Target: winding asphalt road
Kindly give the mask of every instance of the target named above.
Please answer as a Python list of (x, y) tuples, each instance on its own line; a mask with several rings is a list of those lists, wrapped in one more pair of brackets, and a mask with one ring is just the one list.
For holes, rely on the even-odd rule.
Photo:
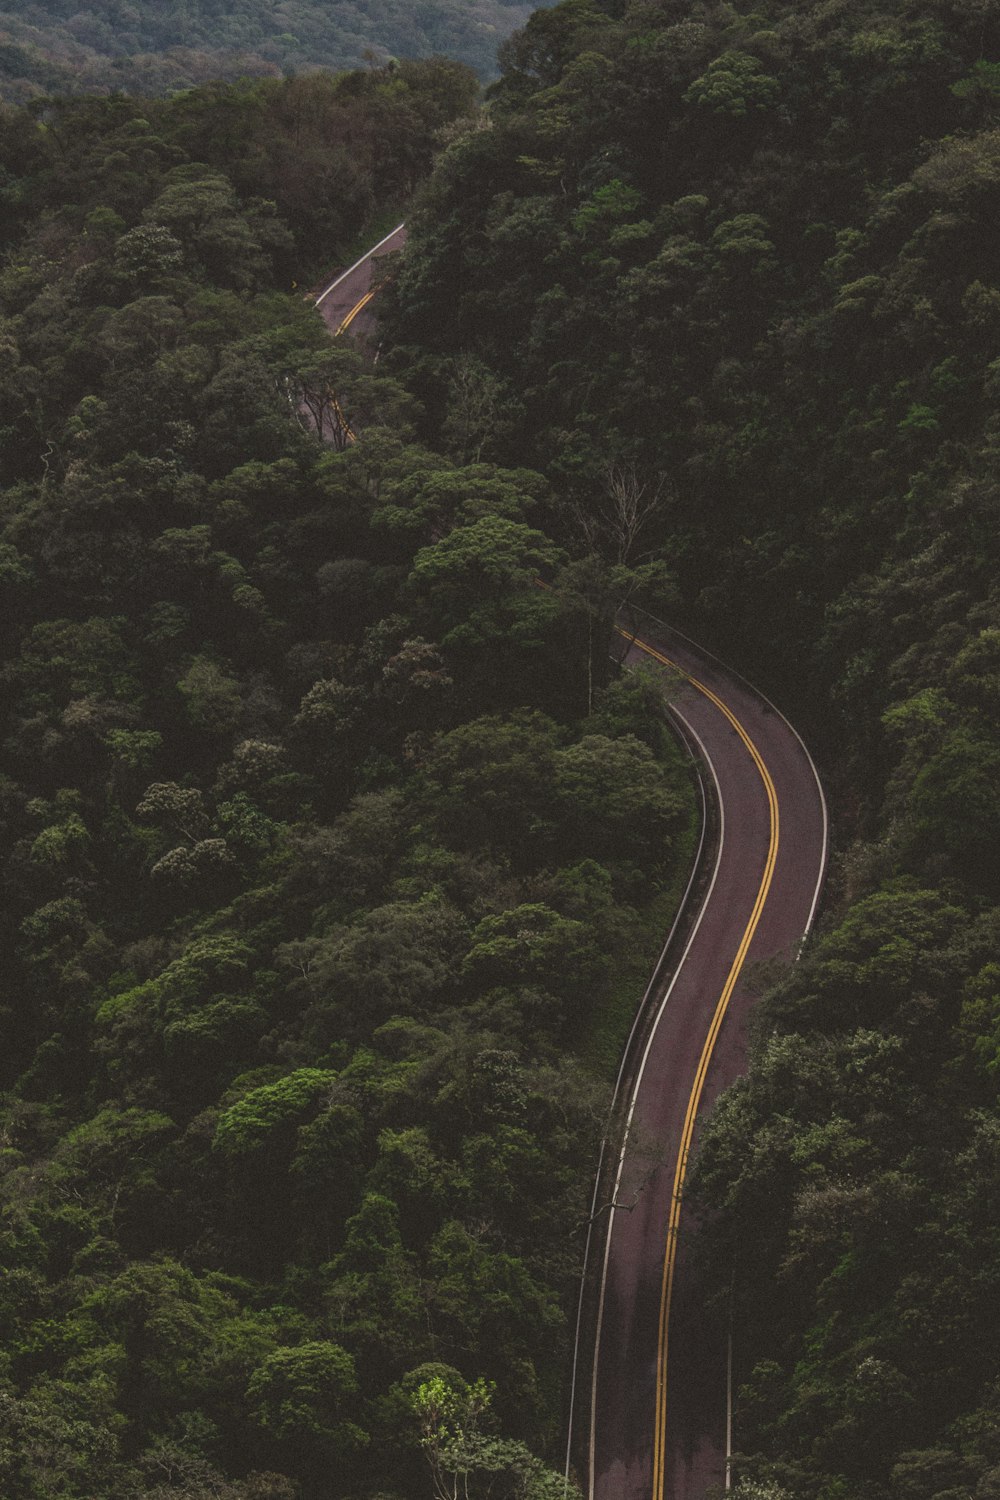
[(745, 981), (747, 966), (766, 960), (793, 961), (814, 918), (826, 864), (827, 816), (820, 783), (806, 748), (786, 720), (746, 683), (678, 633), (652, 622), (627, 650), (629, 662), (652, 661), (674, 668), (664, 683), (672, 711), (707, 769), (718, 809), (718, 838), (708, 886), (688, 941), (633, 1070), (626, 1139), (613, 1174), (613, 1201), (606, 1232), (596, 1248), (600, 1290), (586, 1463), (588, 1500), (701, 1500), (710, 1486), (727, 1484), (729, 1339), (723, 1310), (709, 1312), (699, 1279), (698, 1224), (683, 1195), (687, 1167), (697, 1147), (701, 1122), (720, 1092), (746, 1069), (748, 1016), (755, 998)]
[[(724, 1313), (709, 1310), (699, 1280), (698, 1224), (684, 1197), (685, 1178), (705, 1115), (721, 1091), (746, 1070), (748, 1017), (755, 998), (745, 979), (748, 964), (794, 960), (815, 916), (827, 858), (827, 813), (817, 772), (800, 738), (776, 709), (735, 674), (677, 632), (650, 620), (638, 637), (627, 636), (626, 661), (661, 664), (668, 703), (713, 789), (718, 828), (706, 885), (684, 947), (637, 1056), (630, 1059), (624, 1142), (609, 1174), (613, 1203), (602, 1238), (592, 1237), (587, 1270), (598, 1277), (597, 1325), (589, 1397), (578, 1404), (589, 1411), (583, 1464), (588, 1500), (702, 1500), (710, 1486), (728, 1485), (727, 1459), (731, 1447), (729, 1373), (731, 1353)], [(406, 228), (401, 225), (318, 295), (316, 303), (333, 333), (370, 334), (374, 321), (370, 305), (380, 282), (379, 257), (403, 246)], [(571, 1417), (570, 1452), (579, 1452), (577, 1415)]]

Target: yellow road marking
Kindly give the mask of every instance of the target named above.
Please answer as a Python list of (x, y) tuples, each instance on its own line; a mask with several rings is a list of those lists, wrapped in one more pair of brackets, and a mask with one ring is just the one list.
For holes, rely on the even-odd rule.
[(769, 848), (763, 875), (752, 912), (717, 1005), (703, 1047), (686, 1111), (675, 1170), (663, 1268), (658, 1336), (656, 1402), (653, 1463), (653, 1500), (664, 1500), (669, 1322), (676, 1262), (677, 1238), (687, 1164), (696, 1116), (715, 1043), (770, 889), (778, 851), (780, 823), (776, 788), (760, 754), (744, 727), (722, 700), (705, 685), (654, 648), (616, 626), (619, 634), (665, 666), (681, 672), (693, 686), (711, 701), (731, 724), (746, 746), (762, 778), (769, 802), (770, 830)]
[(372, 299), (379, 289), (378, 285), (367, 292), (347, 314), (335, 331), (335, 336), (344, 333), (356, 317)]
[(356, 436), (341, 406), (338, 398), (334, 395), (332, 399), (332, 403), (338, 419), (344, 432), (346, 441), (352, 443), (356, 441)]
[[(357, 316), (368, 304), (384, 284), (384, 281), (378, 283), (367, 292), (350, 310), (335, 330), (335, 337), (346, 331)], [(338, 401), (334, 399), (334, 406), (338, 417), (342, 423), (347, 441), (353, 443), (356, 439), (356, 435), (351, 428), (345, 417)]]

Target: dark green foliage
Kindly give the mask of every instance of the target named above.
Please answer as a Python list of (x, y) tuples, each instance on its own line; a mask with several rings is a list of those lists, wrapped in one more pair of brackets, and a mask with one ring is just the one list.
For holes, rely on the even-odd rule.
[[(899, 883), (858, 904), (794, 977), (765, 1002), (751, 1077), (731, 1091), (717, 1112), (699, 1166), (700, 1191), (725, 1209), (713, 1246), (721, 1267), (735, 1263), (743, 1351), (740, 1446), (755, 1458), (748, 1470), (779, 1478), (797, 1495), (865, 1481), (867, 1495), (936, 1494), (936, 1490), (896, 1488), (938, 1468), (977, 1478), (993, 1467), (991, 1453), (969, 1429), (970, 1414), (987, 1398), (995, 1375), (995, 1350), (986, 1325), (1000, 1295), (994, 1204), (996, 1099), (985, 1032), (991, 976), (981, 966), (996, 949), (996, 914), (973, 918), (933, 892)], [(917, 1459), (931, 1437), (942, 1451)]]
[[(438, 133), (472, 110), (478, 91), (475, 77), (459, 63), (439, 58), (348, 74), (313, 73), (291, 78), (209, 82), (163, 99), (56, 97), (38, 102), (29, 113), (0, 105), (4, 205), (0, 244), (20, 241), (21, 253), (5, 271), (5, 293), (21, 308), (45, 283), (44, 260), (60, 258), (73, 238), (72, 273), (63, 289), (72, 336), (66, 352), (85, 368), (140, 357), (157, 385), (157, 405), (180, 401), (206, 379), (201, 361), (173, 350), (180, 314), (175, 299), (188, 271), (214, 289), (199, 294), (203, 344), (212, 345), (211, 331), (265, 332), (266, 324), (239, 316), (239, 303), (219, 292), (272, 288), (275, 266), (283, 287), (321, 272), (350, 250), (373, 215), (393, 213), (428, 170)], [(0, 397), (36, 395), (35, 360), (11, 347), (0, 364)], [(94, 405), (84, 427), (91, 432), (101, 407)]]
[(870, 0), (828, 21), (806, 4), (743, 15), (656, 13), (638, 4), (607, 11), (569, 3), (538, 14), (505, 50), (506, 72), (493, 91), (492, 129), (461, 138), (446, 153), (412, 225), (411, 252), (396, 291), (397, 366), (411, 365), (426, 393), (428, 430), (438, 431), (454, 370), (474, 358), (523, 402), (515, 435), (497, 439), (496, 457), (525, 456), (576, 493), (577, 504), (593, 514), (595, 481), (610, 458), (647, 476), (670, 475), (670, 492), (647, 523), (643, 546), (663, 552), (689, 610), (750, 660), (767, 652), (773, 674), (795, 672), (798, 641), (819, 638), (826, 606), (865, 569), (878, 570), (896, 537), (909, 550), (941, 527), (933, 503), (960, 466), (969, 479), (995, 402), (990, 206), (997, 145), (992, 106), (959, 85), (1000, 40), (959, 8), (896, 15)]
[[(0, 278), (0, 586), (3, 590), (0, 983), (4, 1149), (0, 1489), (15, 1500), (319, 1499), (422, 1492), (426, 1481), (411, 1393), (431, 1368), (495, 1384), (497, 1473), (545, 1477), (529, 1450), (555, 1447), (591, 1167), (605, 1092), (571, 1052), (641, 934), (646, 879), (674, 878), (672, 839), (689, 819), (686, 776), (651, 693), (607, 683), (608, 620), (592, 631), (590, 681), (578, 601), (537, 583), (564, 555), (545, 529), (556, 506), (539, 473), (492, 463), (485, 434), (471, 465), (413, 442), (420, 407), (393, 376), (332, 340), (307, 301), (278, 290), (321, 253), (334, 259), (371, 211), (397, 199), (427, 167), (433, 132), (470, 106), (468, 75), (437, 64), (199, 90), (142, 109), (125, 98), (63, 100), (0, 119), (9, 215)], [(354, 143), (321, 184), (288, 172), (289, 131), (316, 153), (340, 133)], [(338, 407), (360, 435), (323, 446), (315, 425)]]

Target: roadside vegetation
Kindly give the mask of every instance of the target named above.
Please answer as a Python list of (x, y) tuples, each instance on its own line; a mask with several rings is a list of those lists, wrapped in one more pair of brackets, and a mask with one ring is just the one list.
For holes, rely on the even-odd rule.
[[(650, 968), (661, 938), (649, 917), (686, 863), (693, 791), (651, 682), (614, 677), (608, 655), (613, 610), (622, 593), (661, 574), (624, 561), (602, 535), (557, 535), (554, 491), (538, 471), (494, 459), (465, 407), (438, 449), (415, 438), (420, 406), (398, 379), (331, 340), (309, 300), (287, 289), (336, 257), (427, 170), (433, 133), (468, 113), (474, 85), (461, 66), (435, 62), (351, 76), (199, 91), (171, 102), (83, 99), (0, 113), (5, 212), (0, 290), (0, 566), (2, 641), (0, 999), (3, 1172), (0, 1389), (0, 1489), (8, 1500), (367, 1500), (449, 1494), (461, 1474), (495, 1495), (542, 1500), (565, 1493), (547, 1465), (559, 1452), (572, 1309), (609, 1080), (580, 1055), (626, 964)], [(308, 415), (335, 401), (361, 439), (339, 450), (319, 444)], [(318, 177), (292, 172), (291, 141), (312, 162), (331, 131), (351, 136)], [(620, 513), (609, 481), (595, 489), (595, 515)]]

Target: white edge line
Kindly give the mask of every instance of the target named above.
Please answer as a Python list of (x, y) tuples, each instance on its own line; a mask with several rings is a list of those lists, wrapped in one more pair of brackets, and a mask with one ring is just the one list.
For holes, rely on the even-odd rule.
[(727, 1342), (727, 1366), (726, 1389), (727, 1393), (725, 1481), (724, 1486), (725, 1492), (729, 1492), (732, 1486), (733, 1422), (733, 1348), (732, 1325), (732, 1297), (730, 1303), (730, 1323)]
[[(697, 849), (689, 878), (672, 925), (633, 1021), (623, 1054), (615, 1084), (610, 1107), (612, 1110), (617, 1102), (628, 1057), (634, 1038), (642, 1022), (644, 1008), (652, 997), (652, 993), (659, 977), (659, 972), (680, 923), (686, 912), (686, 905), (697, 877), (707, 835), (708, 806), (698, 758), (693, 752), (690, 743), (684, 743), (698, 776), (701, 805), (701, 830)], [(667, 710), (683, 724), (688, 732), (692, 733), (690, 726), (673, 704), (666, 701)], [(702, 741), (697, 740), (699, 748), (703, 750)]]
[(336, 287), (369, 259), (401, 230), (405, 227), (405, 221), (395, 228), (373, 247), (367, 251), (350, 267), (335, 278), (320, 294), (314, 301), (314, 306), (318, 308), (325, 299)]
[(564, 1473), (564, 1500), (567, 1493), (570, 1479), (574, 1425), (573, 1420), (574, 1416), (585, 1288), (597, 1199), (607, 1144), (607, 1136), (601, 1139), (583, 1259), (583, 1268), (580, 1279), (580, 1289), (578, 1297), (569, 1403), (569, 1415)]
[[(687, 911), (688, 902), (699, 874), (707, 833), (707, 802), (700, 764), (690, 745), (682, 734), (686, 750), (697, 775), (701, 805), (701, 826), (698, 844), (692, 863), (691, 872), (669, 932), (657, 959), (649, 982), (637, 1010), (626, 1042), (608, 1111), (609, 1122), (619, 1096), (622, 1079), (635, 1035), (645, 1015), (645, 1011), (678, 928)], [(601, 1139), (585, 1243), (575, 1326), (564, 1475), (564, 1494), (568, 1487), (571, 1465), (582, 1324), (587, 1272), (603, 1164), (608, 1142), (606, 1132)], [(668, 712), (675, 713), (673, 706), (667, 703)]]
[[(720, 822), (718, 850), (711, 880), (696, 921), (675, 972), (660, 1004), (643, 1053), (632, 1092), (612, 1196), (613, 1205), (621, 1180), (635, 1107), (645, 1068), (664, 1010), (683, 969), (709, 904), (719, 871), (725, 836), (725, 813), (721, 790), (713, 763), (700, 737), (675, 706), (671, 709), (685, 725), (697, 745), (710, 772), (716, 789)], [(596, 1390), (607, 1276), (615, 1211), (611, 1206), (602, 1270), (594, 1353), (588, 1458), (588, 1500), (594, 1497), (594, 1465), (596, 1441)]]

